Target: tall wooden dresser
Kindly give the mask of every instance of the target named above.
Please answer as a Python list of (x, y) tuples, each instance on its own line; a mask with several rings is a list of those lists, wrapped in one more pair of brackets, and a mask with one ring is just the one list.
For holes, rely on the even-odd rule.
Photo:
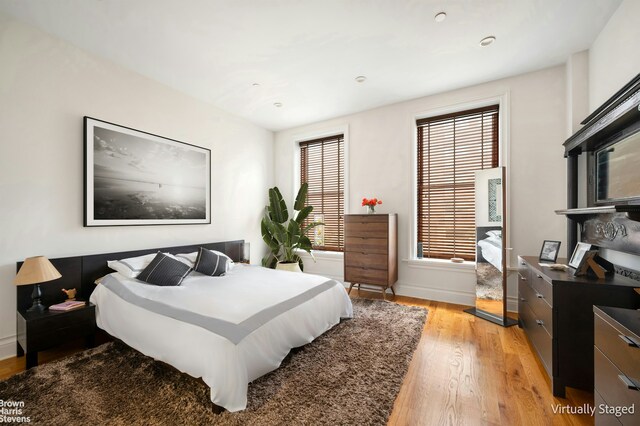
[(354, 214), (345, 216), (344, 279), (350, 283), (349, 292), (357, 284), (359, 289), (361, 284), (371, 285), (381, 287), (384, 298), (387, 288), (395, 295), (393, 287), (398, 278), (397, 237), (397, 214)]

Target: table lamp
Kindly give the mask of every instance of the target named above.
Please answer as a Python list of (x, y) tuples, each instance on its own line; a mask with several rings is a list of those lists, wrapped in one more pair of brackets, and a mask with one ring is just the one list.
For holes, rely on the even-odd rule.
[(27, 285), (36, 284), (32, 294), (32, 305), (26, 312), (42, 312), (47, 308), (41, 302), (42, 293), (40, 287), (40, 283), (51, 281), (61, 278), (61, 274), (45, 256), (38, 256), (32, 257), (26, 259), (18, 272), (14, 281), (15, 285)]

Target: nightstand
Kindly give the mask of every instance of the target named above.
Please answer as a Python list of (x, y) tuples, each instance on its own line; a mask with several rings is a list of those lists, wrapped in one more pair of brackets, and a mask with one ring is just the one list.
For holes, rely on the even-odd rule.
[(38, 352), (53, 347), (70, 340), (84, 336), (87, 347), (93, 347), (95, 343), (96, 322), (95, 315), (95, 305), (89, 303), (81, 307), (63, 312), (46, 310), (42, 312), (29, 312), (22, 310), (17, 310), (17, 356), (26, 355), (26, 369), (30, 368), (38, 365)]

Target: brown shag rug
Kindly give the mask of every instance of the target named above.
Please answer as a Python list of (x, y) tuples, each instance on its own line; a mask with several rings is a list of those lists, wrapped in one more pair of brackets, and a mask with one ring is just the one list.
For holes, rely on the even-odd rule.
[(354, 299), (354, 319), (345, 320), (309, 344), (293, 352), (283, 362), (280, 368), (249, 384), (248, 407), (243, 412), (214, 414), (209, 397), (209, 389), (202, 381), (181, 373), (168, 365), (149, 358), (121, 343), (114, 342), (23, 372), (0, 383), (0, 399), (4, 401), (24, 401), (21, 415), (30, 417), (32, 424), (61, 425), (105, 424), (116, 425), (234, 425), (335, 424), (382, 425), (386, 423), (420, 337), (426, 318), (427, 310), (378, 300)]

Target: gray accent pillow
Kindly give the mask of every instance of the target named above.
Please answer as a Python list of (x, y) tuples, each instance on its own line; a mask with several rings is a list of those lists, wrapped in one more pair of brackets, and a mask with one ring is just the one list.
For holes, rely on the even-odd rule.
[(159, 252), (151, 262), (136, 278), (147, 283), (159, 286), (179, 286), (192, 269), (184, 263)]
[(194, 270), (208, 276), (221, 276), (225, 274), (227, 270), (227, 264), (228, 258), (205, 248), (201, 246), (195, 263)]

